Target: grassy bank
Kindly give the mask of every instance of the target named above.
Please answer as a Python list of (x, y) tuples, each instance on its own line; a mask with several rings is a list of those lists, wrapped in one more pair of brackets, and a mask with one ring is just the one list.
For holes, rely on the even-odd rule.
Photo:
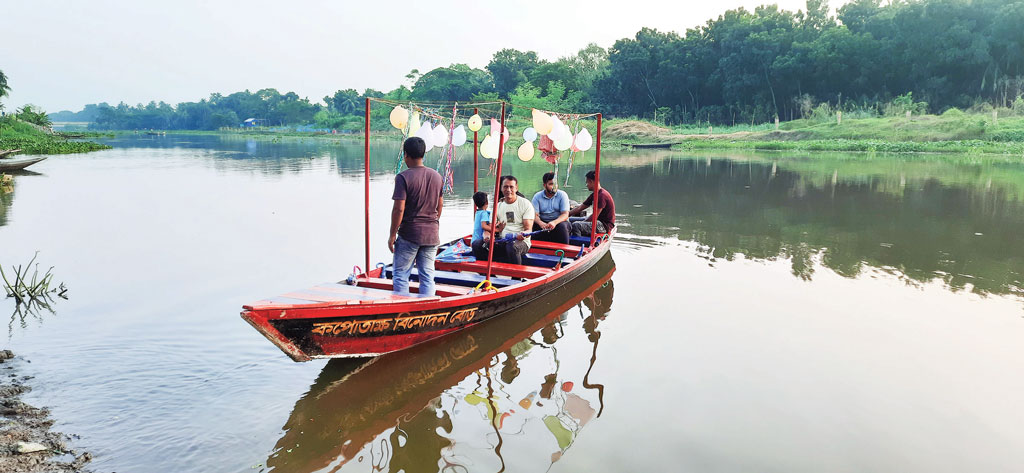
[(7, 117), (0, 120), (0, 150), (15, 149), (21, 149), (23, 154), (61, 154), (85, 152), (111, 148), (109, 146), (87, 141), (71, 141), (61, 135), (47, 133), (38, 129), (27, 123)]
[(1024, 116), (1000, 116), (994, 120), (991, 114), (969, 114), (953, 109), (941, 115), (923, 115), (910, 117), (843, 118), (841, 123), (834, 117), (827, 120), (798, 120), (781, 123), (778, 130), (771, 124), (714, 128), (687, 126), (669, 128), (648, 122), (629, 120), (612, 121), (607, 130), (608, 143), (677, 143), (675, 147), (686, 149), (730, 149), (909, 153), (916, 152), (1024, 155)]

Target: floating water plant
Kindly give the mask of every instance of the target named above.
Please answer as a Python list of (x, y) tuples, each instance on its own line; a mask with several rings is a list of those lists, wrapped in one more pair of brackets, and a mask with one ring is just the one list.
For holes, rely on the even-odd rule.
[(63, 283), (54, 288), (50, 288), (53, 281), (52, 266), (40, 277), (39, 273), (39, 265), (35, 261), (38, 255), (38, 251), (25, 266), (11, 266), (14, 273), (13, 282), (7, 276), (0, 264), (0, 277), (2, 277), (7, 297), (13, 297), (17, 304), (26, 304), (34, 301), (45, 302), (53, 295), (66, 299), (67, 289)]

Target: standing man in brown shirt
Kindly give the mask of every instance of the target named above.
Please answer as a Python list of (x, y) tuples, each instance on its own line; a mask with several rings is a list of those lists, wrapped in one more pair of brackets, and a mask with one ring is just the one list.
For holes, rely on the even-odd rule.
[(389, 249), (393, 254), (393, 289), (397, 294), (409, 295), (409, 282), (413, 264), (418, 268), (419, 280), (419, 296), (425, 297), (434, 295), (434, 261), (439, 243), (439, 219), (443, 206), (443, 181), (439, 173), (423, 165), (425, 143), (420, 137), (410, 137), (403, 144), (404, 160), (408, 168), (396, 176), (393, 197), (394, 202), (388, 244)]

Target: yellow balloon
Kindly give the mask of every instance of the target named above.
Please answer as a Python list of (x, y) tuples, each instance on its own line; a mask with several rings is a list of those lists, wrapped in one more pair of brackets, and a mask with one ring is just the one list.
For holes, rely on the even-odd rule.
[(532, 142), (524, 142), (518, 149), (517, 153), (520, 160), (526, 162), (524, 161), (529, 161), (534, 157), (535, 151)]
[(539, 135), (547, 135), (552, 131), (554, 124), (551, 116), (536, 109), (532, 109), (533, 127)]
[(408, 134), (410, 136), (414, 136), (416, 132), (421, 126), (420, 119), (420, 115), (418, 111), (413, 111), (412, 117)]
[(482, 119), (478, 114), (474, 114), (468, 121), (468, 127), (471, 131), (476, 132), (480, 130), (482, 126)]
[(498, 141), (490, 135), (488, 134), (484, 139), (480, 146), (480, 151), (481, 155), (487, 159), (497, 159), (498, 151)]
[(408, 124), (409, 120), (409, 112), (404, 107), (398, 106), (394, 108), (390, 114), (390, 121), (393, 127), (401, 130), (405, 128)]

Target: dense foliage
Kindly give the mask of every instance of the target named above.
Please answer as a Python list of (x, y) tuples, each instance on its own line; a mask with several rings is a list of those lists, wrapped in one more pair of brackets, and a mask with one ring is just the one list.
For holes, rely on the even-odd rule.
[(59, 135), (45, 132), (17, 118), (10, 116), (0, 118), (0, 149), (20, 149), (25, 154), (60, 154), (85, 152), (111, 148), (109, 146), (93, 142), (69, 140)]
[[(270, 125), (312, 123), (322, 128), (357, 129), (360, 125), (365, 97), (438, 101), (507, 98), (518, 104), (560, 111), (599, 110), (611, 116), (637, 116), (670, 124), (691, 123), (738, 124), (800, 119), (830, 114), (840, 110), (866, 116), (945, 111), (951, 107), (968, 108), (976, 106), (1012, 107), (1024, 90), (1024, 0), (906, 0), (902, 1), (854, 0), (830, 15), (826, 0), (808, 0), (804, 11), (790, 12), (773, 5), (732, 10), (682, 34), (643, 28), (634, 37), (618, 40), (608, 49), (592, 44), (571, 56), (548, 62), (534, 52), (505, 49), (496, 52), (483, 70), (459, 63), (422, 73), (413, 69), (406, 77), (410, 84), (390, 91), (341, 89), (318, 105), (291, 93), (282, 95), (273, 89), (239, 92), (226, 96), (215, 94), (197, 103), (99, 106), (87, 106), (99, 128), (211, 129), (236, 125), (246, 118), (264, 118)], [(375, 122), (387, 120), (382, 111), (374, 111)]]

